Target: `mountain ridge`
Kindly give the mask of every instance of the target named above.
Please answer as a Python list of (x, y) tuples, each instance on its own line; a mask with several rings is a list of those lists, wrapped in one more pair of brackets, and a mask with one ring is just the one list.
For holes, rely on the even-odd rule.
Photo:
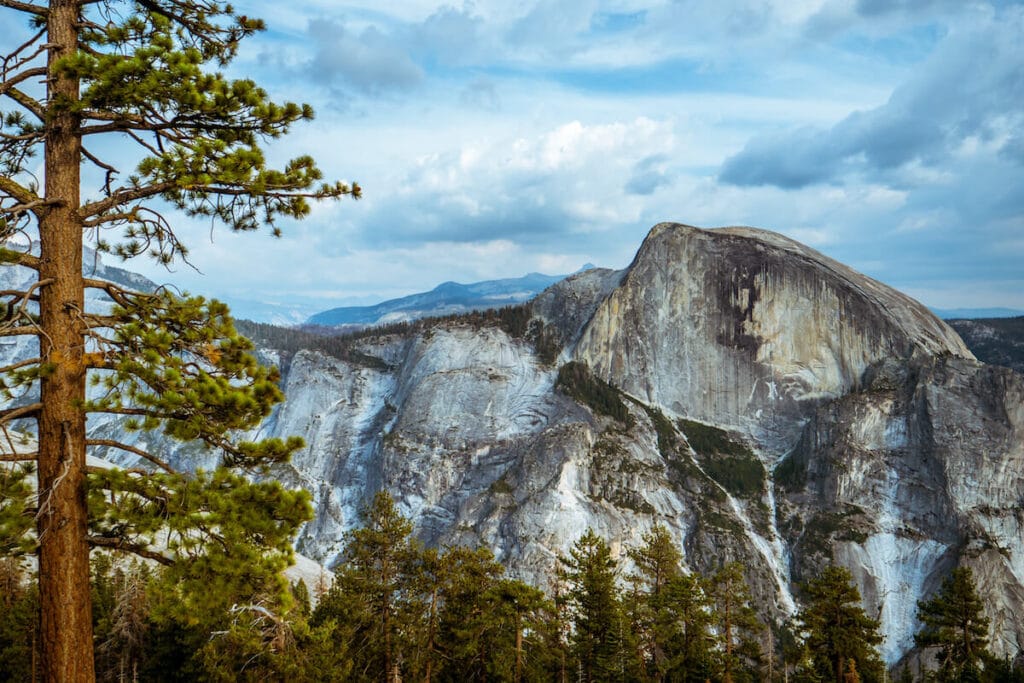
[(370, 325), (405, 321), (417, 318), (452, 314), (521, 303), (531, 298), (549, 286), (568, 276), (564, 275), (552, 276), (534, 272), (518, 278), (508, 278), (465, 284), (449, 281), (444, 282), (427, 292), (417, 293), (367, 306), (349, 306), (334, 308), (312, 315), (306, 320), (306, 324), (323, 326)]

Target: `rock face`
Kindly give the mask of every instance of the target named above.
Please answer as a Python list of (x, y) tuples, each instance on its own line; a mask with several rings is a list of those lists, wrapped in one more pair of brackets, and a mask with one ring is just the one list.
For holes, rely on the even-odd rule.
[[(520, 576), (545, 586), (556, 556), (591, 526), (620, 551), (657, 523), (665, 524), (684, 548), (689, 566), (706, 572), (726, 560), (743, 560), (761, 612), (781, 618), (796, 609), (799, 582), (833, 560), (853, 569), (869, 610), (883, 621), (885, 659), (893, 664), (911, 649), (917, 600), (927, 596), (957, 563), (973, 566), (993, 621), (995, 651), (1014, 656), (1024, 641), (1024, 512), (1024, 379), (1011, 371), (978, 363), (955, 332), (915, 301), (778, 234), (746, 228), (707, 230), (673, 224), (655, 226), (628, 270), (588, 270), (547, 289), (531, 305), (532, 331), (512, 334), (495, 325), (455, 321), (402, 335), (381, 335), (360, 340), (361, 364), (303, 351), (290, 360), (286, 389), (289, 401), (266, 427), (275, 433), (304, 435), (309, 445), (282, 476), (315, 492), (317, 516), (300, 538), (299, 550), (328, 564), (338, 555), (344, 532), (358, 522), (358, 508), (381, 486), (391, 491), (427, 543), (485, 543)], [(621, 408), (613, 418), (587, 397), (600, 378), (616, 389)], [(586, 387), (574, 392), (558, 385), (559, 367), (574, 362)], [(538, 329), (562, 348), (556, 361), (537, 352)]]
[[(556, 559), (590, 526), (620, 553), (658, 522), (671, 530), (694, 570), (709, 571), (725, 561), (742, 560), (760, 612), (780, 619), (796, 610), (800, 582), (833, 560), (852, 568), (870, 612), (882, 620), (886, 661), (896, 663), (912, 646), (917, 600), (927, 596), (956, 564), (973, 566), (993, 624), (995, 652), (1013, 656), (1024, 643), (1024, 384), (1021, 374), (977, 362), (954, 331), (920, 305), (897, 292), (782, 236), (749, 228), (703, 229), (663, 223), (653, 229), (628, 270), (587, 270), (549, 288), (531, 304), (529, 323), (469, 318), (360, 338), (345, 360), (313, 351), (264, 353), (284, 368), (286, 401), (260, 429), (265, 434), (303, 436), (308, 445), (278, 477), (313, 492), (317, 514), (298, 540), (299, 551), (328, 565), (338, 557), (345, 532), (359, 523), (358, 511), (382, 486), (391, 492), (426, 543), (486, 543), (516, 575), (546, 587)], [(187, 446), (168, 456), (177, 463), (189, 455)], [(93, 430), (116, 430), (116, 424), (96, 423)]]

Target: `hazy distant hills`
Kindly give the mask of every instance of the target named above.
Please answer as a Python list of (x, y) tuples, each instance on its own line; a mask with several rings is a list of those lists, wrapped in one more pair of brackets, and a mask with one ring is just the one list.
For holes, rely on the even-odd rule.
[(987, 363), (1011, 368), (1024, 374), (1024, 316), (1008, 318), (968, 319), (946, 320), (960, 335), (973, 353), (980, 360)]
[[(307, 324), (326, 326), (359, 325), (370, 325), (405, 321), (425, 317), (447, 315), (483, 309), (494, 308), (521, 303), (532, 298), (551, 285), (564, 279), (566, 275), (548, 275), (537, 273), (531, 273), (523, 277), (493, 280), (467, 284), (445, 282), (428, 292), (419, 293), (369, 306), (351, 306), (334, 308), (308, 317)], [(581, 270), (593, 268), (589, 264)]]
[(1024, 316), (1024, 310), (1001, 307), (993, 307), (989, 308), (968, 308), (946, 309), (932, 308), (931, 311), (941, 318), (948, 320), (955, 319), (975, 319), (1006, 318), (1019, 317)]

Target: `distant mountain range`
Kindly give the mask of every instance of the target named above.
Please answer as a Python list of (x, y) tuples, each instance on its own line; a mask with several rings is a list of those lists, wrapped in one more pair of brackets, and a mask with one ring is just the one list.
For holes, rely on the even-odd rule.
[[(568, 275), (548, 275), (537, 273), (531, 273), (523, 277), (493, 280), (467, 284), (462, 284), (450, 281), (441, 284), (429, 292), (419, 293), (369, 306), (350, 306), (334, 308), (311, 316), (305, 323), (312, 325), (327, 326), (363, 326), (406, 321), (425, 317), (447, 315), (518, 304), (529, 300), (551, 285), (564, 280)], [(587, 264), (580, 271), (593, 268), (592, 264)]]
[(946, 309), (931, 308), (932, 312), (939, 317), (946, 320), (1002, 318), (1008, 318), (1024, 316), (1024, 310), (1001, 307), (994, 307), (990, 308), (968, 308)]
[(952, 319), (947, 321), (957, 332), (977, 358), (986, 363), (1008, 367), (1024, 374), (1024, 316), (1017, 317), (1003, 317), (984, 319)]

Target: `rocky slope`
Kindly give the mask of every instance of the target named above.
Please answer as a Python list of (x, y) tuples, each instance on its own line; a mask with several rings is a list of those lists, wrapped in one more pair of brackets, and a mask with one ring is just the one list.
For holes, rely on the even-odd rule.
[[(1024, 643), (1024, 550), (1021, 507), (1024, 482), (1024, 379), (1016, 373), (977, 362), (953, 330), (911, 299), (783, 236), (748, 228), (706, 230), (666, 223), (655, 227), (626, 271), (591, 270), (549, 288), (531, 305), (532, 324), (520, 329), (485, 322), (451, 321), (424, 329), (360, 339), (355, 361), (304, 350), (287, 359), (286, 403), (266, 429), (305, 436), (309, 446), (282, 476), (315, 492), (318, 516), (298, 541), (301, 551), (329, 565), (363, 502), (381, 486), (392, 492), (428, 543), (486, 543), (520, 576), (545, 584), (555, 559), (589, 526), (608, 538), (618, 552), (658, 522), (666, 525), (686, 550), (688, 564), (704, 571), (730, 559), (743, 560), (761, 610), (780, 618), (794, 611), (799, 582), (833, 559), (853, 569), (869, 610), (882, 620), (885, 659), (895, 663), (912, 645), (916, 601), (934, 589), (948, 570), (960, 562), (974, 567), (989, 606), (999, 654), (1015, 654)], [(558, 341), (560, 357), (537, 353), (539, 338)]]

